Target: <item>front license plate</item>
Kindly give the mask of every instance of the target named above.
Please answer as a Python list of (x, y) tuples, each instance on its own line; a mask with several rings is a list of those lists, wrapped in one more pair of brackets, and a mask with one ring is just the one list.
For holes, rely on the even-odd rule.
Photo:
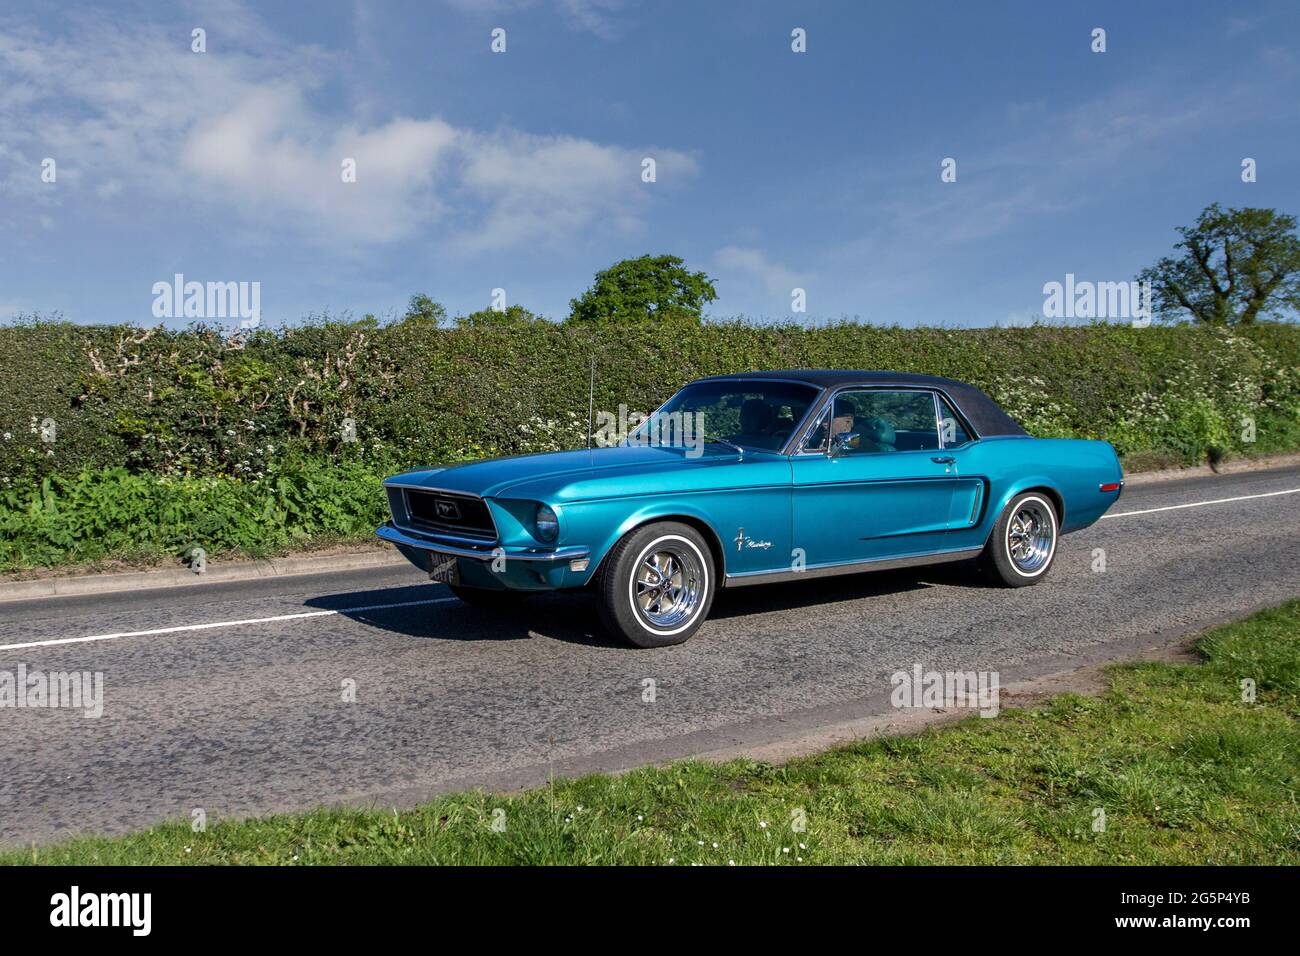
[(430, 567), (429, 576), (431, 581), (446, 584), (459, 584), (458, 559), (454, 557), (446, 557), (431, 552), (430, 559)]

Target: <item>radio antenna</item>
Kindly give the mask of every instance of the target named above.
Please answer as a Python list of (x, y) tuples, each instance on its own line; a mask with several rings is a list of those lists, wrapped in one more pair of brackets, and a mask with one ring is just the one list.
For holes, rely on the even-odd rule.
[(592, 444), (592, 426), (594, 411), (594, 400), (595, 358), (593, 353), (590, 368), (589, 391), (589, 406), (587, 436), (587, 448), (591, 450)]

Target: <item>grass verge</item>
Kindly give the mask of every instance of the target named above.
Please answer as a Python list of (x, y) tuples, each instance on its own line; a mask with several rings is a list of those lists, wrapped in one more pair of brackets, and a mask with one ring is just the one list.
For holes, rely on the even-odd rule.
[[(870, 740), (778, 766), (740, 760), (718, 765), (690, 761), (613, 776), (595, 775), (509, 796), (474, 793), (447, 796), (410, 810), (330, 810), (216, 824), (197, 834), (184, 822), (164, 824), (124, 838), (82, 838), (56, 846), (0, 854), (3, 864), (677, 864), (1189, 864), (1300, 864), (1300, 599), (1210, 632), (1196, 642), (1202, 664), (1136, 663), (1111, 667), (1109, 690), (1095, 699), (1066, 693), (1038, 709), (1008, 711), (911, 736)], [(1254, 681), (1254, 700), (1244, 700), (1243, 680)]]

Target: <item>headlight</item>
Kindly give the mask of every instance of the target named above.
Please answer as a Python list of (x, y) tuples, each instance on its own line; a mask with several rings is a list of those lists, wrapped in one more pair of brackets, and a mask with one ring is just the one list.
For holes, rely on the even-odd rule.
[(558, 519), (555, 513), (549, 506), (543, 504), (538, 507), (535, 520), (535, 527), (539, 540), (550, 542), (555, 540), (558, 535), (559, 528)]

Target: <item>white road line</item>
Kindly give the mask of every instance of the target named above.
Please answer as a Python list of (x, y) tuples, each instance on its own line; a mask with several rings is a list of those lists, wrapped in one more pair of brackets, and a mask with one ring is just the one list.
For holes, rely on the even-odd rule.
[(1219, 499), (1140, 510), (1103, 515), (1102, 520), (1113, 518), (1117, 518), (1210, 505), (1299, 493), (1300, 488), (1280, 491)]
[[(354, 613), (457, 602), (458, 598), (450, 597), (417, 601), (372, 605), (334, 610), (323, 610), (258, 618), (177, 626), (147, 630), (122, 632), (81, 637), (8, 644), (0, 644), (0, 651), (104, 641), (130, 637), (150, 636), (294, 620)], [(1273, 492), (1242, 496), (1103, 515), (1103, 519), (1118, 518), (1225, 503), (1300, 493), (1300, 488)]]
[(81, 637), (0, 645), (0, 651), (112, 640), (121, 638), (158, 635), (302, 619), (372, 611), (456, 602), (457, 598), (450, 597), (407, 602), (380, 604), (333, 610), (323, 610), (257, 618), (168, 627), (148, 630), (121, 632)]

